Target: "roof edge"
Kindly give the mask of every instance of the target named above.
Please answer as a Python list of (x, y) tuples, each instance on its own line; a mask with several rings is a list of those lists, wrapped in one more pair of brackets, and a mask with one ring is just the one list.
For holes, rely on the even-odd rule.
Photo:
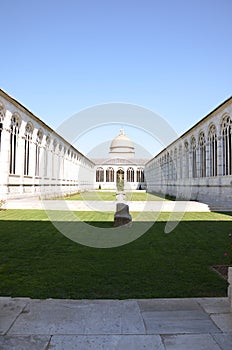
[(169, 144), (169, 145), (164, 148), (156, 155), (148, 161), (145, 165), (149, 164), (149, 163), (157, 157), (165, 150), (174, 144), (177, 140), (181, 139), (193, 129), (201, 123), (207, 119), (214, 113), (217, 111), (231, 100), (232, 102), (232, 96), (231, 96), (225, 100), (221, 103), (205, 116), (196, 123), (186, 131), (180, 136)]
[(14, 104), (20, 109), (31, 117), (36, 121), (40, 122), (40, 123), (54, 134), (56, 135), (64, 141), (62, 142), (64, 142), (70, 145), (70, 147), (74, 150), (80, 155), (87, 159), (89, 161), (94, 165), (95, 165), (90, 159), (83, 154), (77, 149), (68, 141), (59, 134), (47, 124), (38, 117), (27, 108), (20, 102), (10, 95), (4, 91), (5, 90), (0, 89), (0, 94), (4, 97), (10, 102)]

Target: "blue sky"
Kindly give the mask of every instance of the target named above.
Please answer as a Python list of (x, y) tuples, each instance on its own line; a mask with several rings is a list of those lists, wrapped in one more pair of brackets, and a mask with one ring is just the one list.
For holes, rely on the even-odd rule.
[[(165, 0), (161, 1), (151, 0), (120, 0), (114, 1), (98, 0), (47, 0), (33, 1), (23, 0), (17, 1), (9, 0), (0, 2), (1, 24), (0, 87), (18, 100), (53, 128), (57, 128), (63, 121), (79, 111), (92, 106), (112, 102), (122, 102), (135, 104), (150, 109), (163, 117), (180, 135), (223, 101), (232, 95), (232, 72), (231, 67), (232, 47), (231, 43), (232, 33), (232, 0)], [(119, 126), (115, 125), (106, 130), (101, 128), (77, 140), (77, 146), (83, 153), (88, 153), (96, 142), (104, 142), (117, 135)], [(156, 142), (147, 135), (143, 144), (152, 155), (158, 150)], [(125, 127), (127, 134), (138, 143), (141, 139), (140, 133), (133, 133), (133, 129)]]

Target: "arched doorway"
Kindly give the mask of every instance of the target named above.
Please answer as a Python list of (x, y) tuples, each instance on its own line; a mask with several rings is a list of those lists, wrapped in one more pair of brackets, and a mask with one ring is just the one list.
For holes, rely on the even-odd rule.
[(116, 183), (118, 192), (119, 191), (123, 191), (124, 189), (124, 171), (123, 169), (119, 169), (117, 172)]

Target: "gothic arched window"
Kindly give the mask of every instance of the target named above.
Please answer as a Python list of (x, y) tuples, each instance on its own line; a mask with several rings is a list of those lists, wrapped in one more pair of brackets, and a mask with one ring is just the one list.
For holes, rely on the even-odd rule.
[(110, 167), (111, 168), (107, 168), (106, 173), (106, 182), (114, 182), (114, 169)]
[(177, 148), (175, 148), (174, 151), (174, 159), (172, 161), (172, 165), (173, 163), (172, 168), (172, 177), (175, 181), (177, 178)]
[(127, 170), (127, 182), (134, 182), (134, 169), (131, 167), (130, 166)]
[(185, 159), (185, 178), (189, 178), (189, 146), (188, 141), (185, 141), (184, 147), (185, 157), (184, 155)]
[(183, 166), (183, 160), (182, 149), (182, 145), (179, 145), (179, 178), (182, 179), (183, 173), (183, 168), (182, 170)]
[(211, 125), (209, 129), (209, 133), (208, 137), (209, 141), (209, 176), (217, 176), (217, 138), (216, 129), (215, 125)]
[(2, 134), (3, 126), (3, 122), (5, 115), (5, 109), (4, 105), (0, 102), (0, 152), (1, 150), (1, 144)]
[(44, 151), (44, 176), (47, 177), (48, 175), (48, 153), (50, 142), (51, 142), (50, 135), (47, 135), (46, 137), (46, 141)]
[(16, 167), (17, 157), (18, 143), (18, 139), (20, 124), (20, 118), (18, 115), (14, 114), (11, 119), (10, 134), (10, 174), (16, 174)]
[[(57, 175), (56, 171), (57, 166), (56, 161), (56, 152), (57, 144), (58, 144), (56, 139), (53, 140), (52, 149), (52, 154), (51, 152), (52, 160), (52, 178), (55, 179)], [(70, 166), (71, 155), (71, 152), (69, 148), (68, 153), (69, 162), (68, 165), (68, 170)], [(69, 173), (69, 177), (71, 174)], [(69, 172), (69, 169), (68, 171)]]
[(170, 167), (171, 169), (170, 164), (170, 154), (168, 151), (167, 156), (167, 179), (169, 180), (171, 176), (169, 175), (171, 174)]
[(195, 137), (192, 137), (191, 141), (191, 145), (192, 159), (192, 177), (195, 178), (197, 177), (197, 173), (196, 156), (196, 141)]
[(138, 168), (137, 171), (137, 182), (144, 182), (144, 172), (143, 168)]
[(25, 129), (25, 134), (24, 151), (24, 175), (29, 175), (29, 171), (30, 157), (30, 152), (32, 136), (33, 131), (33, 127), (32, 123), (28, 122)]
[(100, 167), (96, 169), (96, 182), (104, 182), (104, 169)]
[(200, 160), (199, 158), (200, 164), (200, 177), (205, 177), (206, 175), (206, 142), (204, 132), (201, 132), (199, 136), (199, 154)]
[(40, 152), (41, 144), (43, 136), (43, 132), (40, 128), (37, 133), (36, 143), (36, 147), (35, 162), (35, 176), (39, 176), (40, 170)]
[(223, 163), (223, 175), (231, 175), (232, 173), (232, 148), (231, 150), (232, 144), (232, 122), (230, 117), (229, 116), (225, 116), (222, 122), (222, 143)]

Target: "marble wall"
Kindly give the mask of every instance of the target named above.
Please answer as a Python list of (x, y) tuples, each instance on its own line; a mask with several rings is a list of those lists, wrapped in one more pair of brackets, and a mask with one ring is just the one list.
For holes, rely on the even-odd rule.
[(145, 175), (148, 191), (153, 192), (158, 192), (182, 199), (189, 199), (212, 203), (219, 201), (232, 201), (232, 98), (229, 98), (199, 122), (148, 162), (145, 167)]
[(94, 163), (82, 154), (53, 130), (19, 103), (0, 90), (0, 195), (3, 199), (4, 197), (13, 198), (29, 196), (44, 196), (48, 197), (64, 195), (93, 188), (94, 170)]

